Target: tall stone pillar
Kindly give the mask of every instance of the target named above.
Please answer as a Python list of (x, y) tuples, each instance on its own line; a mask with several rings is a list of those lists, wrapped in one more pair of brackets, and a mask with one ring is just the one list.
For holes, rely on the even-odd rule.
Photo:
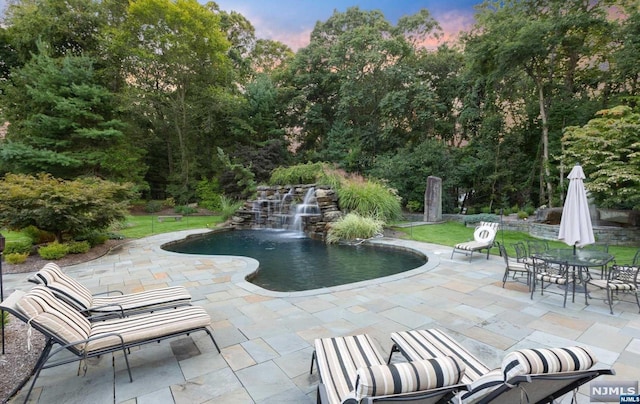
[(434, 176), (428, 176), (424, 200), (424, 222), (442, 222), (442, 179)]

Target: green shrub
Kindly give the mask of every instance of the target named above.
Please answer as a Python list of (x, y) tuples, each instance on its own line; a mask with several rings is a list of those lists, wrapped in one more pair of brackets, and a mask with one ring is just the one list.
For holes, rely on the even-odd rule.
[(491, 212), (491, 207), (485, 206), (480, 209), (480, 211), (481, 213), (486, 214), (490, 214)]
[(98, 245), (104, 244), (107, 240), (111, 238), (110, 235), (112, 233), (107, 233), (100, 231), (93, 231), (86, 233), (76, 237), (75, 241), (87, 241), (92, 248)]
[(4, 254), (5, 261), (10, 264), (20, 264), (25, 262), (29, 255), (28, 251), (27, 253), (10, 253)]
[(68, 253), (73, 254), (80, 254), (88, 252), (91, 248), (91, 246), (89, 242), (85, 240), (83, 241), (74, 241), (67, 244), (68, 246)]
[(62, 244), (57, 242), (53, 242), (39, 248), (38, 253), (41, 258), (48, 260), (54, 260), (62, 258), (68, 254), (69, 250), (69, 246), (66, 244)]
[(526, 207), (525, 205), (524, 211), (530, 216), (534, 214), (536, 209), (532, 206), (531, 205), (527, 205)]
[(7, 311), (1, 311), (2, 318), (0, 319), (5, 326), (9, 323), (9, 312)]
[(345, 181), (337, 192), (339, 201), (340, 208), (344, 211), (351, 212), (355, 212), (365, 217), (374, 217), (384, 221), (391, 221), (400, 219), (402, 215), (400, 198), (394, 193), (396, 192), (379, 182), (357, 179), (350, 179)]
[(529, 217), (529, 214), (525, 211), (519, 211), (517, 214), (518, 218), (521, 219), (525, 219)]
[(22, 228), (22, 233), (31, 239), (32, 244), (41, 244), (51, 242), (55, 240), (55, 235), (49, 232), (43, 231), (32, 225), (30, 225), (23, 229)]
[(465, 225), (475, 225), (482, 221), (487, 222), (499, 222), (500, 219), (499, 216), (492, 214), (476, 214), (472, 215), (467, 215), (465, 216), (463, 221)]
[(235, 201), (231, 199), (221, 195), (220, 200), (221, 205), (220, 212), (223, 222), (230, 218), (234, 215), (236, 211), (242, 207), (243, 203), (242, 201)]
[(412, 213), (421, 211), (423, 208), (423, 202), (415, 201), (411, 200), (413, 201), (409, 201), (406, 206), (408, 210), (408, 211)]
[(187, 205), (179, 205), (181, 206), (177, 206), (174, 208), (174, 212), (178, 214), (188, 215), (192, 214), (197, 213), (197, 209)]
[(326, 236), (326, 242), (329, 244), (340, 242), (342, 240), (368, 239), (382, 232), (384, 223), (377, 219), (370, 217), (364, 217), (356, 213), (350, 213), (333, 223)]
[(217, 211), (221, 209), (221, 200), (220, 202), (221, 195), (219, 191), (220, 187), (216, 179), (206, 180), (208, 179), (203, 179), (197, 183), (196, 188), (196, 195), (198, 198), (199, 207), (200, 206), (211, 211)]
[(145, 210), (148, 213), (153, 213), (161, 211), (163, 207), (163, 202), (161, 201), (153, 200), (146, 203)]
[(282, 185), (305, 184), (316, 183), (318, 178), (322, 175), (325, 167), (325, 163), (318, 162), (316, 163), (312, 163), (300, 164), (288, 167), (279, 167), (273, 170), (269, 182), (273, 185)]
[(176, 206), (176, 203), (174, 198), (172, 197), (168, 197), (170, 198), (166, 198), (163, 202), (163, 207), (165, 207), (172, 208)]
[(31, 241), (27, 240), (21, 240), (17, 241), (7, 242), (6, 246), (4, 251), (5, 255), (10, 254), (14, 254), (14, 253), (18, 254), (29, 253), (32, 251), (32, 245)]

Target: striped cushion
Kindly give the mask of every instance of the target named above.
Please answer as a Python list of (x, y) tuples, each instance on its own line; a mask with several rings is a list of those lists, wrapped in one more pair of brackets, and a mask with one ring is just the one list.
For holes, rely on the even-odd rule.
[[(89, 321), (76, 310), (55, 297), (49, 289), (43, 286), (36, 286), (30, 291), (24, 295), (16, 305), (20, 312), (30, 318), (29, 322), (38, 324), (53, 335), (57, 336), (62, 343), (69, 343), (86, 340), (89, 336), (91, 332), (91, 325)], [(84, 343), (79, 343), (74, 346), (79, 350), (84, 350)]]
[[(86, 349), (90, 352), (118, 345), (121, 336), (125, 344), (129, 344), (153, 339), (158, 336), (162, 337), (176, 333), (183, 333), (188, 330), (202, 328), (210, 325), (211, 319), (204, 309), (198, 306), (182, 306), (172, 310), (168, 310), (115, 319), (92, 323), (91, 338), (103, 337), (89, 342)], [(108, 335), (113, 332), (117, 335)]]
[(464, 366), (451, 356), (403, 363), (375, 365), (357, 370), (356, 392), (355, 397), (357, 401), (365, 397), (382, 396), (428, 390), (458, 384), (464, 372)]
[(503, 374), (502, 369), (494, 369), (479, 378), (470, 384), (467, 392), (459, 392), (458, 397), (462, 403), (473, 403), (485, 396), (500, 386), (503, 382)]
[(374, 345), (370, 337), (364, 334), (352, 336), (318, 339), (314, 342), (317, 364), (321, 382), (325, 387), (329, 404), (341, 403), (355, 388), (357, 370), (375, 365), (383, 365), (385, 361)]
[(83, 311), (89, 310), (93, 313), (103, 313), (123, 310), (128, 311), (139, 311), (172, 307), (191, 303), (191, 296), (186, 288), (178, 286), (164, 288), (123, 295), (98, 296), (94, 297), (88, 289), (71, 277), (67, 275), (54, 263), (47, 263), (36, 275), (36, 279), (51, 289), (56, 296), (70, 304), (78, 310)]
[(530, 374), (553, 373), (571, 371), (586, 370), (592, 367), (597, 361), (593, 353), (587, 347), (568, 347), (564, 348), (534, 349), (526, 349), (512, 352), (506, 355), (502, 363), (502, 369), (505, 382), (516, 376)]
[(457, 359), (464, 365), (465, 369), (464, 375), (461, 379), (462, 383), (469, 384), (491, 370), (488, 367), (475, 357), (466, 349), (439, 329), (430, 329), (428, 330), (415, 330), (392, 333), (391, 338), (397, 347), (403, 354), (408, 359), (412, 361), (431, 358), (451, 356)]
[(91, 307), (93, 298), (91, 292), (81, 284), (65, 274), (56, 263), (48, 263), (35, 275), (36, 279), (51, 289), (57, 296), (73, 306), (78, 310), (86, 310)]
[(635, 284), (622, 281), (618, 280), (614, 280), (608, 281), (605, 279), (601, 280), (590, 280), (589, 283), (599, 287), (603, 289), (607, 289), (625, 291), (634, 291), (637, 289)]
[(536, 278), (543, 281), (548, 283), (559, 284), (565, 284), (569, 281), (568, 280), (564, 275), (559, 275), (543, 273), (541, 273), (536, 275)]
[(179, 305), (188, 304), (191, 300), (191, 296), (187, 289), (181, 286), (170, 287), (123, 295), (101, 296), (97, 296), (93, 298), (91, 312), (101, 312), (117, 310), (121, 308), (126, 311), (129, 310), (156, 309), (164, 307), (172, 307)]

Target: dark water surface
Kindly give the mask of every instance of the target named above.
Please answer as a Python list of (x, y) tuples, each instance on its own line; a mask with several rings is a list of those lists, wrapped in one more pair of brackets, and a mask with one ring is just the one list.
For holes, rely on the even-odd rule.
[(266, 289), (276, 291), (301, 291), (345, 284), (392, 275), (416, 268), (426, 263), (427, 259), (422, 255), (390, 248), (365, 245), (354, 246), (340, 245), (326, 245), (324, 242), (303, 237), (295, 233), (277, 230), (236, 230), (214, 233), (205, 237), (191, 239), (164, 247), (168, 251), (193, 254), (247, 256), (258, 260), (260, 264), (257, 272), (246, 280)]

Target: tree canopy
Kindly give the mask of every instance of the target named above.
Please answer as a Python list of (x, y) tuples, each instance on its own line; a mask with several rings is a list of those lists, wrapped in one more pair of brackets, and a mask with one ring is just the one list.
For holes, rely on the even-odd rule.
[[(195, 202), (205, 183), (215, 193), (245, 197), (257, 183), (266, 182), (274, 168), (298, 163), (329, 162), (344, 170), (388, 181), (407, 205), (420, 210), (427, 175), (443, 178), (445, 211), (510, 208), (562, 205), (563, 176), (576, 159), (583, 165), (593, 194), (603, 207), (636, 208), (639, 191), (625, 162), (636, 164), (632, 140), (640, 90), (640, 12), (635, 1), (621, 0), (590, 2), (582, 0), (487, 0), (478, 5), (474, 25), (458, 39), (430, 49), (425, 44), (443, 33), (438, 22), (426, 8), (391, 23), (380, 11), (351, 7), (315, 24), (307, 46), (294, 52), (281, 42), (258, 38), (250, 21), (240, 13), (223, 11), (214, 1), (203, 5), (195, 0), (86, 1), (18, 0), (10, 2), (0, 29), (0, 116), (9, 123), (6, 138), (0, 141), (0, 173), (43, 174), (71, 180), (88, 175), (119, 182), (133, 182), (144, 198), (173, 198), (179, 203)], [(600, 162), (605, 152), (615, 156), (617, 164)], [(614, 129), (623, 121), (629, 132)], [(596, 149), (598, 141), (615, 146)]]

